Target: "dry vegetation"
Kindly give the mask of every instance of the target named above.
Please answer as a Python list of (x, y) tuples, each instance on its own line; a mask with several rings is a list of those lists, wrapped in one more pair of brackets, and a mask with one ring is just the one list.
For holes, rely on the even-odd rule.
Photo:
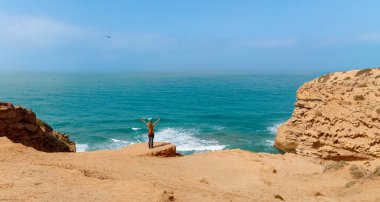
[(354, 179), (360, 179), (364, 178), (366, 173), (365, 172), (363, 169), (358, 167), (359, 166), (353, 165), (350, 168), (350, 172)]
[(325, 171), (333, 170), (337, 170), (343, 168), (347, 165), (348, 165), (347, 162), (343, 161), (337, 161), (339, 162), (335, 162), (330, 164), (325, 165), (324, 171), (327, 172)]
[(355, 74), (356, 78), (358, 76), (364, 75), (367, 76), (371, 75), (371, 71), (373, 70), (370, 69), (364, 69), (359, 71)]
[(364, 96), (362, 95), (355, 95), (354, 100), (357, 101), (361, 101), (365, 100)]

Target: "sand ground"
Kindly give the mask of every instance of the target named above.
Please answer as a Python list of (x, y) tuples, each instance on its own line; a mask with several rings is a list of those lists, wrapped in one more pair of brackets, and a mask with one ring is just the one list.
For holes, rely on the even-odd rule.
[[(239, 150), (230, 150), (175, 157), (163, 157), (141, 156), (142, 153), (147, 152), (146, 144), (136, 145), (118, 150), (77, 153), (46, 153), (37, 151), (32, 148), (13, 143), (3, 136), (0, 140), (0, 201), (281, 201), (280, 197), (287, 201), (380, 201), (380, 176), (371, 174), (376, 167), (380, 166), (380, 160), (348, 162), (344, 164), (291, 154), (280, 155), (260, 153), (255, 153)], [(359, 179), (355, 179), (351, 169), (352, 165), (358, 165), (365, 175)]]

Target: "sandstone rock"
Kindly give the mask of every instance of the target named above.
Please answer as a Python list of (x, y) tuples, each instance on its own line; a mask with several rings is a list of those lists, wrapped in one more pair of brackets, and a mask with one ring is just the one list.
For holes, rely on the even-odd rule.
[(124, 150), (126, 154), (133, 156), (157, 156), (166, 157), (177, 156), (176, 150), (176, 146), (172, 144), (163, 142), (155, 142), (154, 144), (154, 148), (150, 149), (148, 147), (148, 143), (142, 143), (132, 144), (122, 149)]
[(50, 152), (75, 152), (76, 150), (75, 143), (69, 140), (67, 135), (53, 130), (49, 125), (42, 121), (38, 119), (35, 114), (31, 110), (27, 109), (17, 106), (16, 107), (9, 103), (4, 103), (0, 102), (0, 137), (4, 136), (8, 138), (14, 142), (21, 143), (27, 146), (29, 146), (41, 151)]
[(341, 160), (348, 160), (380, 158), (380, 68), (372, 68), (374, 69), (354, 70), (347, 72), (340, 72), (328, 74), (306, 83), (297, 90), (297, 100), (292, 116), (286, 123), (279, 127), (274, 145), (281, 150), (287, 152), (293, 152), (299, 154), (314, 156), (326, 159)]

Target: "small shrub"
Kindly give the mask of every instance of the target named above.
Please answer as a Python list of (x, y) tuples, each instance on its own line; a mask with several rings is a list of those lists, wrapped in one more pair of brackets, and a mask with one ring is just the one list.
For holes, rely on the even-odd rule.
[(278, 199), (284, 201), (285, 201), (283, 197), (280, 195), (277, 194), (273, 196), (275, 197), (273, 198)]
[(350, 80), (352, 78), (350, 77), (345, 77), (344, 80)]
[(358, 87), (360, 88), (367, 87), (367, 86), (364, 82), (363, 84), (359, 84)]
[(372, 174), (374, 176), (380, 176), (380, 166), (379, 166), (376, 168), (375, 169)]
[(354, 165), (350, 167), (350, 172), (354, 179), (360, 179), (364, 177), (365, 175), (364, 171), (359, 168), (358, 166)]
[(357, 182), (355, 181), (351, 181), (349, 182), (344, 186), (347, 188), (351, 187), (352, 186)]
[(371, 71), (373, 70), (370, 69), (364, 69), (359, 71), (355, 74), (356, 78), (358, 76), (364, 75), (367, 76), (371, 75)]
[(318, 192), (317, 192), (313, 195), (316, 196), (324, 196), (322, 193)]
[(50, 125), (43, 121), (39, 119), (36, 120), (37, 125), (47, 128), (47, 129), (52, 131), (53, 129)]
[(44, 122), (43, 124), (42, 120), (38, 119), (36, 121), (37, 125), (42, 126), (44, 126)]
[(339, 161), (331, 164), (326, 165), (324, 169), (325, 172), (329, 170), (337, 170), (342, 168), (346, 165), (348, 164), (344, 161)]
[(380, 108), (378, 108), (377, 110), (376, 108), (376, 113), (379, 114), (380, 114)]
[(326, 83), (330, 78), (330, 74), (327, 74), (323, 76), (319, 78), (318, 77), (318, 82), (322, 83)]
[(355, 101), (361, 101), (365, 100), (364, 96), (362, 95), (356, 95), (354, 98)]

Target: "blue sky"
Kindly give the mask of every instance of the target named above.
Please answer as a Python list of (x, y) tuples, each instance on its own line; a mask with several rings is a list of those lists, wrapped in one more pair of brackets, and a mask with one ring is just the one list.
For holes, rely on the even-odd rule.
[[(123, 1), (45, 0), (22, 1), (18, 0), (0, 0), (0, 70), (61, 71), (166, 71), (249, 72), (294, 72), (299, 73), (336, 71), (357, 68), (380, 66), (380, 1), (320, 0), (307, 1), (279, 0), (254, 1), (192, 0)], [(105, 35), (113, 37), (109, 39)]]

